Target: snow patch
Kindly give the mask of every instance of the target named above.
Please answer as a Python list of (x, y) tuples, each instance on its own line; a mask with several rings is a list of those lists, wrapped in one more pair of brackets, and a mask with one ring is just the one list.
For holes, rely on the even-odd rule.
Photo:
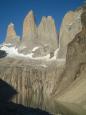
[(47, 66), (45, 65), (41, 65), (41, 67), (47, 68)]
[(15, 25), (11, 22), (9, 25), (9, 27), (13, 27)]
[(33, 58), (35, 60), (46, 60), (47, 61), (56, 60), (58, 54), (59, 48), (55, 50), (57, 51), (54, 52), (54, 56), (51, 58), (50, 59), (50, 54), (48, 54), (45, 56)]
[(18, 53), (18, 49), (14, 47), (10, 47), (4, 46), (0, 48), (2, 50), (7, 51), (5, 52), (9, 55), (6, 56), (11, 57), (17, 56), (22, 57), (27, 57), (32, 58), (33, 53), (31, 53), (27, 55), (21, 54), (23, 53)]
[(72, 26), (73, 24), (74, 23), (69, 23), (68, 26)]
[[(51, 58), (50, 59), (50, 54), (45, 55), (47, 56), (37, 57), (33, 57), (33, 54), (35, 53), (31, 53), (24, 55), (26, 54), (19, 53), (17, 48), (13, 46), (14, 47), (8, 47), (7, 44), (6, 44), (2, 45), (2, 47), (0, 49), (1, 50), (7, 51), (6, 52), (8, 57), (20, 57), (27, 58), (35, 60), (39, 60), (50, 61), (56, 60), (60, 62), (63, 62), (65, 60), (63, 59), (57, 59), (58, 51), (59, 51), (59, 48), (55, 50), (57, 51), (54, 52), (54, 56)], [(32, 49), (34, 50), (32, 51), (34, 51), (40, 47), (36, 47)], [(42, 65), (42, 67), (46, 67), (46, 65)], [(11, 44), (10, 43), (10, 45), (11, 45)]]
[(33, 53), (35, 51), (40, 47), (36, 46), (38, 47), (34, 47), (32, 50)]
[(37, 57), (31, 59), (38, 60), (49, 60), (50, 56), (50, 54), (45, 55), (47, 56)]

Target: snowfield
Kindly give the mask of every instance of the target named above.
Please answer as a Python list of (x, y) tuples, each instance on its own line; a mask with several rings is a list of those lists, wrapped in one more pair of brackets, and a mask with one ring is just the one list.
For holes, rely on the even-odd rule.
[[(50, 54), (45, 55), (47, 56), (37, 57), (33, 57), (33, 53), (34, 55), (33, 51), (37, 50), (39, 47), (34, 47), (32, 51), (32, 53), (26, 54), (26, 55), (18, 52), (18, 49), (14, 46), (13, 46), (10, 44), (2, 44), (4, 45), (0, 46), (0, 50), (2, 50), (6, 51), (7, 55), (7, 57), (19, 57), (28, 58), (36, 60), (46, 60), (47, 61), (56, 60), (56, 58), (58, 54), (59, 48), (55, 51), (54, 55), (51, 59), (50, 57)], [(61, 62), (65, 60), (63, 59), (58, 59), (58, 61), (62, 61)]]
[(32, 50), (32, 52), (36, 51), (39, 47), (34, 47)]
[(18, 53), (18, 49), (14, 47), (9, 47), (5, 45), (3, 45), (0, 49), (6, 51), (6, 52), (8, 55), (6, 56), (11, 57), (17, 56), (21, 57), (25, 57), (32, 58), (33, 53), (27, 55), (21, 54), (23, 53)]

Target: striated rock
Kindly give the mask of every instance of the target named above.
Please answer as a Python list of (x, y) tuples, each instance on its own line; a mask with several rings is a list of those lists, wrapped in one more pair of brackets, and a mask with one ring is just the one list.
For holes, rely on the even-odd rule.
[(38, 37), (41, 45), (43, 46), (44, 45), (48, 45), (48, 46), (50, 50), (49, 52), (55, 51), (58, 47), (57, 34), (54, 20), (52, 20), (54, 19), (50, 16), (46, 17), (42, 17), (42, 19), (38, 28)]
[(70, 43), (72, 41), (76, 34), (80, 32), (82, 28), (81, 21), (82, 8), (79, 9), (74, 11), (72, 11), (68, 12), (64, 17), (60, 30), (59, 41), (60, 39), (59, 43), (60, 42), (59, 46), (60, 44), (60, 49), (57, 57), (62, 58), (66, 58), (67, 51), (67, 47), (68, 43)]
[[(57, 63), (56, 61), (50, 62), (39, 61), (27, 59), (20, 59), (22, 58), (16, 59), (10, 58), (7, 58), (0, 60), (0, 78), (5, 81), (9, 84), (15, 88), (18, 93), (13, 99), (13, 103), (14, 102), (25, 105), (25, 106), (39, 108), (44, 110), (49, 111), (52, 113), (54, 113), (54, 111), (49, 108), (51, 107), (53, 108), (52, 102), (54, 102), (54, 98), (53, 97), (54, 93), (54, 89), (56, 89), (58, 79), (59, 80), (60, 75), (64, 69), (64, 66), (57, 65)], [(52, 101), (51, 99), (52, 97)]]
[(14, 27), (14, 25), (15, 24), (11, 23), (8, 25), (6, 38), (5, 41), (5, 43), (9, 44), (10, 43), (14, 45), (16, 45), (20, 42), (19, 38), (16, 34)]
[[(67, 55), (66, 63), (66, 67), (61, 77), (62, 79), (57, 91), (59, 95), (59, 96), (55, 97), (59, 99), (56, 99), (60, 101), (60, 102), (71, 103), (71, 104), (73, 103), (78, 105), (82, 107), (80, 108), (83, 109), (86, 111), (86, 89), (85, 91), (86, 87), (86, 84), (85, 86), (86, 82), (86, 11), (81, 14), (82, 31), (77, 34), (72, 41), (68, 44)], [(84, 113), (83, 113), (83, 115), (85, 115), (86, 113), (86, 112)], [(79, 114), (82, 115), (82, 114), (82, 113)]]
[(37, 30), (36, 26), (35, 19), (33, 12), (34, 11), (30, 11), (26, 17), (25, 17), (23, 25), (23, 29), (22, 42), (23, 46), (24, 44), (30, 51), (35, 45), (36, 44), (37, 46)]

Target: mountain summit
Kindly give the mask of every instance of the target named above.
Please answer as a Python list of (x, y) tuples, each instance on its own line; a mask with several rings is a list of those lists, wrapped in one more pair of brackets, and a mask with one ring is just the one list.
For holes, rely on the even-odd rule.
[(11, 43), (10, 44), (18, 45), (16, 44), (20, 41), (18, 36), (17, 36), (16, 32), (14, 28), (14, 24), (12, 23), (11, 23), (8, 25), (6, 38), (5, 41), (5, 43), (7, 44)]
[(33, 11), (31, 10), (27, 15), (24, 20), (23, 25), (23, 31), (22, 40), (22, 44), (23, 44), (27, 47), (29, 47), (27, 48), (31, 50), (34, 46), (35, 48), (36, 43), (35, 45), (35, 42), (37, 38), (37, 29), (34, 15)]
[(57, 35), (55, 23), (53, 18), (50, 16), (47, 17), (43, 16), (41, 21), (39, 25), (37, 27), (34, 14), (32, 10), (27, 14), (27, 15), (24, 20), (23, 25), (23, 32), (21, 38), (21, 39), (19, 42), (18, 35), (17, 37), (16, 32), (14, 28), (14, 24), (10, 23), (8, 26), (7, 33), (5, 41), (6, 45), (7, 44), (9, 43), (14, 45), (15, 48), (15, 44), (17, 44), (18, 42), (17, 49), (18, 47), (17, 51), (20, 53), (25, 54), (33, 53), (33, 57), (40, 57), (48, 55), (50, 55), (50, 57), (53, 57), (58, 47), (58, 37)]

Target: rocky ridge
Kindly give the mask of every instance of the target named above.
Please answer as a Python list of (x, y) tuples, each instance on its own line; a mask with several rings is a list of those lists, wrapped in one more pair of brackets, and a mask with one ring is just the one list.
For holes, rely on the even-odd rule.
[[(21, 53), (25, 54), (32, 53), (33, 51), (33, 57), (38, 57), (45, 56), (52, 53), (54, 54), (55, 51), (58, 47), (58, 38), (55, 25), (54, 19), (50, 16), (49, 15), (46, 19), (46, 17), (42, 17), (42, 19), (39, 25), (37, 27), (34, 14), (32, 10), (27, 14), (27, 15), (24, 20), (23, 25), (23, 31), (21, 39), (19, 43), (18, 50), (19, 53)], [(18, 43), (19, 39), (15, 39), (18, 38), (15, 31), (14, 26), (15, 25), (11, 23), (8, 27), (7, 32), (5, 43), (15, 44), (14, 45), (14, 47), (17, 41)], [(35, 49), (34, 53), (33, 50), (35, 47), (38, 47), (37, 52)]]

